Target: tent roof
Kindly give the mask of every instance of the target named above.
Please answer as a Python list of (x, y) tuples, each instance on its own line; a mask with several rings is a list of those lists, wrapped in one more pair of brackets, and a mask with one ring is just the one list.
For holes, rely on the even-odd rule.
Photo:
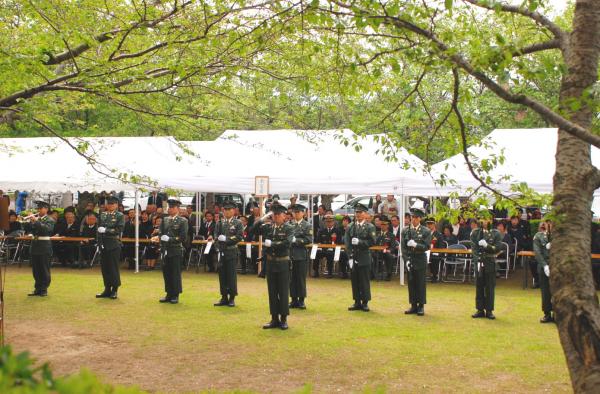
[[(494, 129), (481, 143), (468, 148), (469, 153), (480, 164), (482, 159), (487, 159), (504, 154), (504, 162), (491, 171), (491, 176), (495, 182), (493, 186), (505, 192), (510, 192), (511, 186), (525, 181), (529, 187), (540, 193), (551, 193), (553, 189), (553, 177), (555, 170), (555, 158), (557, 143), (558, 128), (541, 128), (537, 129)], [(462, 154), (458, 154), (434, 165), (432, 171), (437, 178), (440, 174), (444, 174), (450, 179), (455, 180), (460, 187), (451, 186), (443, 187), (437, 187), (438, 194), (446, 194), (450, 191), (463, 191), (469, 187), (476, 187), (480, 184), (471, 175)], [(596, 166), (600, 165), (600, 150), (592, 146), (592, 163)], [(506, 176), (510, 180), (504, 180)]]
[[(270, 177), (270, 190), (275, 193), (395, 193), (408, 192), (407, 186), (428, 183), (414, 171), (401, 169), (398, 163), (387, 162), (376, 152), (380, 145), (372, 137), (356, 139), (363, 148), (360, 152), (342, 145), (335, 136), (341, 133), (352, 140), (356, 137), (351, 131), (324, 131), (266, 130), (262, 131), (227, 131), (215, 141), (199, 141), (177, 142), (171, 137), (123, 137), (67, 138), (70, 143), (76, 145), (87, 144), (86, 152), (96, 161), (95, 166), (109, 173), (116, 168), (120, 173), (149, 177), (157, 181), (158, 187), (171, 187), (189, 191), (204, 191), (250, 193), (254, 192), (254, 177), (260, 175)], [(57, 138), (14, 138), (0, 140), (0, 167), (19, 169), (15, 171), (6, 171), (0, 182), (0, 187), (7, 189), (50, 191), (81, 190), (131, 190), (136, 187), (97, 173), (90, 164), (63, 141)], [(398, 155), (400, 162), (408, 162), (416, 168), (422, 166), (423, 162), (400, 148)], [(191, 156), (183, 151), (191, 151)]]

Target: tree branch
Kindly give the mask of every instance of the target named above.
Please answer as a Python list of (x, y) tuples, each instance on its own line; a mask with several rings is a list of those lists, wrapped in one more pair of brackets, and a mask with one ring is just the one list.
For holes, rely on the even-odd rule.
[(499, 10), (504, 12), (513, 13), (528, 17), (546, 28), (553, 33), (556, 38), (562, 41), (566, 38), (566, 32), (562, 30), (559, 26), (554, 23), (545, 16), (535, 11), (531, 11), (525, 7), (515, 5), (511, 5), (506, 3), (493, 0), (488, 0), (484, 1), (480, 0), (462, 0), (471, 4), (491, 11), (495, 11)]
[(556, 39), (543, 42), (534, 44), (515, 50), (511, 56), (516, 57), (524, 55), (542, 51), (552, 49), (560, 49), (560, 40)]

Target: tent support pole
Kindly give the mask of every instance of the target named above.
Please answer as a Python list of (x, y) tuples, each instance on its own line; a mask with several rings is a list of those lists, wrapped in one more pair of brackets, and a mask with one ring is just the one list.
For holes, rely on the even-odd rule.
[(135, 273), (139, 273), (139, 218), (140, 213), (139, 210), (139, 189), (136, 188), (135, 191)]

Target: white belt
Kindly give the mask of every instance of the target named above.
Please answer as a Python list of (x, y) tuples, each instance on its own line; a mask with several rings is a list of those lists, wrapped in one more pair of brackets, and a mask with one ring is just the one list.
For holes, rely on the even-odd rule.
[(34, 237), (34, 240), (44, 241), (48, 241), (52, 238), (49, 236), (41, 236), (39, 237)]

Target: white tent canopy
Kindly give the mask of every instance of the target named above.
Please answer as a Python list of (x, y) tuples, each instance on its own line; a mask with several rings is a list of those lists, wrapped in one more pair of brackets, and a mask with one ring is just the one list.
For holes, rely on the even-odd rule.
[[(349, 130), (320, 132), (284, 130), (263, 131), (228, 131), (216, 141), (178, 142), (170, 137), (126, 137), (68, 138), (72, 145), (87, 144), (86, 154), (91, 155), (96, 162), (95, 166), (107, 173), (116, 168), (120, 173), (152, 178), (162, 188), (169, 187), (189, 191), (253, 193), (254, 189), (254, 177), (261, 175), (270, 177), (270, 190), (275, 193), (351, 193), (360, 194), (391, 193), (396, 194), (419, 193), (419, 187), (430, 187), (431, 181), (414, 171), (400, 169), (400, 163), (410, 163), (411, 168), (420, 169), (424, 163), (401, 148), (397, 153), (399, 163), (386, 162), (383, 156), (376, 153), (380, 146), (372, 137), (356, 139), (363, 148), (360, 152), (342, 145), (334, 136), (340, 134), (355, 139)], [(111, 190), (133, 190), (136, 186), (99, 174), (90, 164), (63, 141), (57, 138), (14, 138), (0, 140), (0, 166), (14, 171), (4, 171), (0, 181), (0, 187), (4, 189), (35, 190), (41, 192), (52, 192), (82, 190), (94, 191)], [(241, 137), (232, 138), (233, 132)], [(192, 154), (184, 153), (188, 149)]]
[[(496, 129), (478, 144), (468, 148), (469, 156), (479, 163), (484, 159), (489, 159), (494, 156), (504, 155), (504, 162), (496, 166), (490, 173), (494, 183), (494, 187), (505, 192), (510, 192), (512, 185), (524, 182), (535, 191), (542, 193), (553, 193), (553, 177), (555, 170), (555, 158), (557, 143), (558, 128), (541, 128), (539, 129)], [(458, 154), (452, 157), (434, 165), (432, 172), (437, 179), (440, 174), (445, 174), (448, 178), (456, 181), (456, 185), (436, 187), (434, 195), (446, 195), (450, 192), (459, 192), (459, 194), (467, 194), (466, 189), (479, 186), (478, 182), (472, 177), (462, 154)], [(600, 150), (592, 146), (592, 161), (595, 166), (600, 165)]]

